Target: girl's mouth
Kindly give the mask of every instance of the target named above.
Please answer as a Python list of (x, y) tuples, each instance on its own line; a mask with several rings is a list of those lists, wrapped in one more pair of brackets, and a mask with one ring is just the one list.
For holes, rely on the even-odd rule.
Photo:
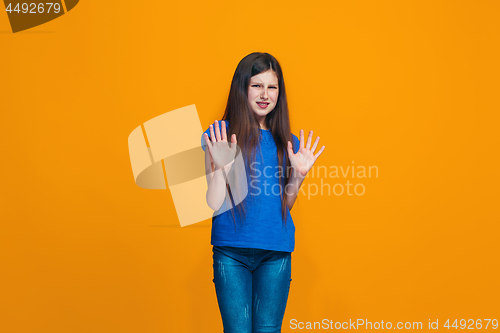
[(267, 106), (270, 104), (268, 103), (261, 103), (257, 102), (257, 104), (258, 104), (260, 108), (264, 109), (268, 107)]

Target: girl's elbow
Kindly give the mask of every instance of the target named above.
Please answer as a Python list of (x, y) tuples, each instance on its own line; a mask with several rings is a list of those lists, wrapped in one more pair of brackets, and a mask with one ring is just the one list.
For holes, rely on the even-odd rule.
[(207, 191), (206, 200), (208, 205), (211, 209), (215, 211), (219, 210), (223, 203), (223, 201), (219, 200), (220, 201), (213, 200), (213, 197), (208, 195), (208, 193)]

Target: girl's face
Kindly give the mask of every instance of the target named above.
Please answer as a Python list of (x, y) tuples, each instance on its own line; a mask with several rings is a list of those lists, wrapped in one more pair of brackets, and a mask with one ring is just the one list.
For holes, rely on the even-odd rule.
[(279, 94), (279, 89), (278, 80), (276, 74), (271, 69), (267, 71), (251, 77), (248, 89), (248, 101), (250, 109), (257, 115), (259, 122), (262, 125), (265, 118), (275, 107), (277, 103)]

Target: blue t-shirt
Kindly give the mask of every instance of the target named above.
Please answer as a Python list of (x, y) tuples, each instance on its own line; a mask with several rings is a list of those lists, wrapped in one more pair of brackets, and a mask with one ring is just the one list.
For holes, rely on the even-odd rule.
[[(241, 203), (245, 208), (245, 220), (243, 224), (238, 219), (237, 209), (234, 209), (234, 219), (230, 209), (218, 215), (214, 214), (212, 221), (211, 244), (217, 246), (225, 246), (253, 248), (278, 251), (293, 252), (295, 245), (295, 227), (288, 207), (286, 207), (286, 224), (283, 223), (278, 173), (281, 169), (278, 167), (277, 148), (270, 130), (260, 129), (260, 143), (257, 147), (254, 164), (250, 163), (250, 167), (254, 173), (254, 177), (247, 177), (248, 189), (248, 195)], [(292, 142), (294, 154), (299, 150), (299, 139), (292, 133)], [(203, 149), (205, 150), (205, 142), (203, 133), (201, 140)], [(283, 161), (282, 171), (286, 172), (286, 161)], [(225, 120), (227, 130), (229, 127), (229, 122)], [(209, 128), (204, 132), (210, 136)]]

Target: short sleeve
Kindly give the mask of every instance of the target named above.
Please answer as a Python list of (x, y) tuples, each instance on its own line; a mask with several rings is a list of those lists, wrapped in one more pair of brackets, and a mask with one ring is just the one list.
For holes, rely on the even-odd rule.
[(300, 141), (297, 136), (295, 136), (292, 132), (292, 141), (293, 139), (292, 143), (294, 154), (299, 150), (300, 146)]
[[(201, 137), (201, 146), (204, 151), (206, 150), (206, 143), (204, 138), (204, 134), (207, 133), (210, 140), (210, 128), (208, 127), (204, 132)], [(222, 131), (222, 129), (221, 124), (222, 120), (218, 120), (219, 128), (220, 131)], [(226, 131), (229, 127), (229, 125), (228, 121), (224, 120), (224, 121), (226, 124)], [(215, 120), (213, 124), (215, 126)], [(214, 129), (214, 134), (215, 132), (215, 128)]]

